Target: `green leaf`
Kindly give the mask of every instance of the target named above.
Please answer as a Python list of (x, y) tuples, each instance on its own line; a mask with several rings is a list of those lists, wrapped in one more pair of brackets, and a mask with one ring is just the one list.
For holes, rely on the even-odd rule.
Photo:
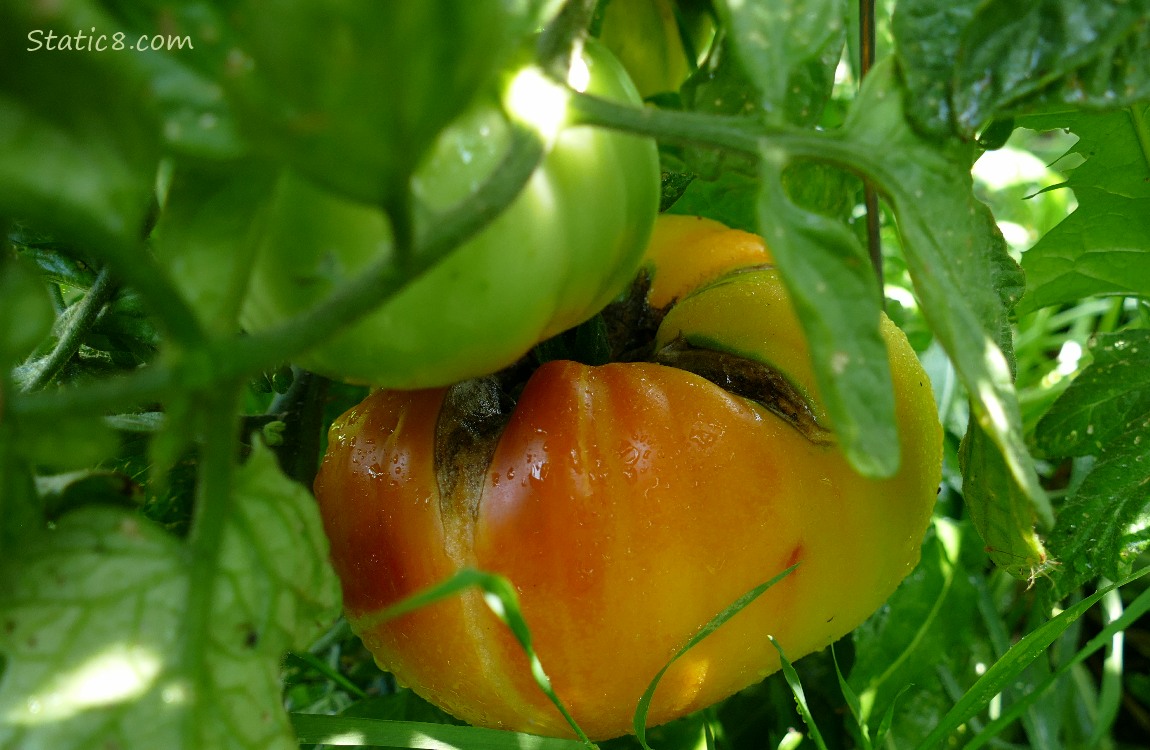
[(779, 0), (767, 3), (727, 1), (720, 8), (734, 52), (742, 62), (748, 80), (761, 96), (755, 104), (769, 122), (812, 125), (818, 122), (833, 87), (836, 67), (841, 57), (845, 39), (846, 3), (842, 0)]
[(1098, 0), (1086, 4), (1072, 0), (1042, 0), (1021, 6), (1012, 0), (904, 0), (898, 4), (892, 25), (900, 65), (908, 86), (910, 114), (917, 127), (938, 138), (957, 133), (968, 140), (997, 119), (1050, 109), (1081, 108), (1114, 109), (1150, 97), (1150, 25), (1145, 24), (1150, 6), (1145, 0)]
[(1021, 6), (1012, 0), (993, 0), (980, 4), (971, 25), (963, 31), (963, 43), (954, 62), (954, 101), (959, 130), (970, 136), (997, 116), (1031, 112), (1036, 105), (1071, 104), (1077, 108), (1092, 107), (1114, 108), (1150, 97), (1150, 24), (1150, 4), (1143, 0), (1093, 0), (1087, 4), (1076, 0), (1042, 0)]
[(1095, 361), (1076, 378), (1039, 423), (1036, 436), (1040, 446), (1054, 455), (1097, 455), (1097, 460), (1065, 504), (1050, 540), (1052, 549), (1065, 563), (1055, 576), (1058, 592), (1065, 594), (1100, 575), (1115, 580), (1128, 571), (1132, 562), (1149, 544), (1144, 534), (1138, 533), (1150, 520), (1150, 382), (1150, 330), (1133, 330), (1098, 337), (1091, 350)]
[(1023, 255), (1023, 267), (1027, 275), (1027, 292), (1019, 306), (1019, 312), (1028, 312), (1045, 306), (1069, 303), (1094, 294), (1118, 294), (1150, 298), (1150, 106), (1144, 103), (1122, 110), (1105, 113), (1068, 112), (1025, 121), (1026, 126), (1044, 129), (1067, 128), (1080, 138), (1070, 153), (1086, 160), (1072, 171), (1064, 186), (1073, 190), (1079, 207)]
[(190, 305), (208, 329), (224, 333), (235, 332), (248, 281), (248, 272), (262, 234), (261, 219), (264, 215), (276, 172), (267, 165), (242, 162), (229, 162), (221, 168), (196, 168), (191, 165), (180, 165), (175, 171), (153, 239), (154, 252)]
[(907, 110), (909, 119), (922, 131), (936, 137), (944, 137), (953, 133), (955, 117), (951, 89), (955, 59), (960, 49), (962, 32), (969, 24), (982, 0), (901, 0), (896, 6), (891, 27), (896, 45), (896, 54), (906, 86)]
[[(1044, 698), (1051, 687), (1085, 659), (1105, 646), (1113, 644), (1116, 638), (1120, 639), (1126, 630), (1133, 629), (1150, 610), (1150, 590), (1143, 590), (1119, 616), (1104, 627), (1070, 658), (1064, 661), (1039, 684), (1017, 699), (997, 717), (989, 723), (965, 746), (965, 750), (974, 750), (987, 744), (1001, 734), (1004, 728), (1019, 718), (1030, 708)], [(1102, 594), (1104, 599), (1117, 593), (1123, 583), (1106, 587)], [(1144, 575), (1147, 571), (1143, 570), (1138, 574), (1129, 578), (1128, 582)], [(1093, 747), (1100, 743), (1092, 742)]]
[[(1011, 473), (1043, 521), (1052, 523), (1052, 512), (1021, 434), (1021, 417), (1012, 381), (1011, 334), (1008, 311), (1022, 290), (1022, 277), (988, 208), (973, 196), (970, 167), (974, 155), (971, 146), (955, 142), (937, 143), (923, 138), (907, 124), (900, 85), (890, 59), (871, 69), (841, 131), (803, 136), (796, 133), (763, 141), (765, 174), (778, 173), (781, 163), (802, 159), (832, 162), (870, 177), (889, 201), (898, 222), (908, 267), (926, 319), (974, 400), (974, 415), (1002, 454)], [(768, 177), (762, 220), (768, 222), (771, 209), (782, 212), (775, 220), (787, 221), (791, 232), (766, 233), (811, 342), (820, 390), (828, 402), (835, 427), (849, 437), (844, 447), (856, 468), (890, 467), (895, 461), (896, 444), (885, 440), (893, 420), (890, 396), (882, 396), (885, 357), (874, 357), (877, 301), (865, 299), (866, 271), (856, 239), (824, 218), (788, 207)], [(825, 292), (832, 289), (845, 298), (846, 310)], [(824, 255), (822, 263), (812, 263), (806, 255), (817, 250)], [(841, 377), (846, 352), (845, 362), (853, 368), (851, 378)]]
[[(889, 726), (894, 747), (910, 746), (930, 730), (930, 724), (948, 710), (950, 702), (939, 683), (936, 667), (945, 664), (958, 673), (969, 671), (969, 661), (978, 658), (975, 630), (975, 593), (965, 573), (981, 546), (968, 526), (960, 526), (951, 521), (939, 519), (924, 544), (921, 562), (890, 598), (888, 603), (854, 632), (855, 660), (847, 681), (858, 695), (862, 722)], [(886, 714), (895, 716), (892, 728)]]
[[(759, 208), (759, 228), (782, 272), (815, 361), (817, 382), (838, 441), (852, 465), (865, 476), (892, 476), (899, 466), (899, 444), (887, 348), (879, 332), (880, 294), (874, 271), (857, 237), (841, 222), (801, 208), (793, 202), (783, 187), (783, 172), (792, 164), (786, 153), (765, 147), (762, 161), (763, 187)], [(851, 378), (841, 377), (848, 370)], [(833, 301), (827, 299), (833, 289)]]
[(1022, 436), (1021, 416), (1012, 381), (1011, 331), (1007, 312), (1022, 290), (1022, 275), (1012, 258), (988, 208), (973, 196), (970, 172), (971, 147), (958, 143), (936, 144), (918, 135), (907, 123), (893, 64), (877, 64), (868, 76), (843, 128), (854, 157), (886, 195), (896, 216), (908, 267), (928, 323), (951, 359), (972, 400), (973, 415), (1002, 454), (1011, 474), (1043, 522), (1052, 525), (1052, 512)]
[(1035, 508), (1011, 474), (1000, 453), (990, 440), (983, 428), (971, 423), (961, 445), (959, 457), (963, 475), (963, 495), (968, 515), (985, 544), (987, 554), (996, 565), (1018, 579), (1032, 582), (1036, 576), (1046, 574), (1053, 564), (1035, 528), (1036, 517)]
[(761, 186), (759, 179), (735, 170), (726, 170), (716, 179), (697, 178), (692, 181), (682, 195), (669, 209), (669, 213), (693, 216), (705, 216), (732, 228), (755, 232), (759, 223), (757, 210)]
[(1140, 329), (1096, 336), (1090, 348), (1093, 362), (1080, 373), (1039, 422), (1035, 437), (1040, 448), (1051, 456), (1075, 456), (1096, 455), (1106, 450), (1107, 445), (1132, 429), (1137, 422), (1150, 415), (1150, 330)]
[[(18, 435), (6, 425), (0, 423), (0, 561), (11, 556), (13, 548), (20, 546), (29, 536), (35, 535), (44, 522), (43, 508), (38, 496), (32, 472), (15, 449), (19, 441)], [(0, 674), (3, 673), (3, 650), (0, 648)], [(6, 380), (0, 375), (0, 389)]]
[[(270, 453), (260, 447), (236, 476), (235, 511), (224, 530), (218, 574), (212, 584), (210, 625), (206, 643), (189, 644), (185, 624), (191, 587), (185, 550), (178, 541), (138, 515), (107, 507), (87, 507), (64, 516), (53, 528), (28, 537), (24, 546), (0, 561), (0, 651), (9, 661), (0, 683), (0, 746), (41, 747), (62, 750), (114, 746), (127, 750), (225, 748), (289, 750), (298, 746), (279, 699), (279, 661), (285, 649), (305, 647), (335, 613), (338, 596), (315, 506), (308, 492), (281, 476)], [(189, 646), (204, 659), (186, 661)]]
[(30, 355), (49, 333), (56, 317), (47, 286), (35, 267), (22, 259), (8, 257), (8, 250), (0, 243), (0, 319), (5, 323), (0, 329), (0, 367), (6, 368)]
[[(471, 0), (463, 5), (451, 0), (381, 3), (370, 0), (348, 0), (323, 9), (284, 0), (242, 0), (228, 4), (227, 15), (236, 40), (219, 75), (244, 134), (268, 157), (294, 167), (316, 182), (363, 202), (388, 205), (407, 189), (408, 180), (442, 128), (460, 115), (516, 53), (539, 19), (539, 3), (529, 0)], [(325, 54), (309, 55), (302, 51), (322, 44)]]
[(47, 48), (47, 33), (71, 41), (79, 29), (114, 27), (111, 20), (82, 0), (57, 3), (9, 3), (0, 8), (0, 182), (6, 187), (0, 194), (0, 211), (15, 217), (34, 219), (52, 229), (90, 243), (134, 242), (139, 237), (151, 198), (159, 152), (156, 124), (142, 103), (147, 101), (146, 83), (130, 68), (133, 52), (93, 52)]

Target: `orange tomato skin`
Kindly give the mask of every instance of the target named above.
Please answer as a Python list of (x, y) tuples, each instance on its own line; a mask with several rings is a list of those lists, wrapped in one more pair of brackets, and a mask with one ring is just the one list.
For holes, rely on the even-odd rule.
[(370, 614), (467, 566), (504, 574), (515, 585), (542, 664), (577, 723), (595, 740), (627, 733), (638, 698), (658, 671), (703, 624), (744, 593), (797, 562), (797, 570), (677, 661), (660, 682), (648, 719), (652, 726), (711, 704), (777, 670), (780, 662), (766, 635), (774, 635), (792, 660), (823, 647), (853, 629), (882, 603), (915, 564), (937, 485), (937, 444), (916, 452), (897, 477), (879, 482), (858, 477), (835, 447), (815, 445), (773, 415), (689, 373), (646, 362), (593, 367), (552, 361), (533, 374), (497, 447), (479, 498), (440, 500), (432, 463), (435, 418), (444, 392), (377, 393), (337, 422), (316, 486), (350, 620), (382, 666), (428, 699), (470, 723), (566, 737), (572, 732), (533, 682), (520, 648), (474, 592), (380, 624)]

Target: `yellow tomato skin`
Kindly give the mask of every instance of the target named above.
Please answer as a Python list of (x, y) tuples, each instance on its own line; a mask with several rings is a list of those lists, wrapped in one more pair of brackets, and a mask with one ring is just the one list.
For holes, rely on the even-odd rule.
[[(329, 450), (315, 485), (350, 621), (382, 666), (430, 701), (472, 724), (559, 736), (573, 733), (534, 682), (522, 650), (475, 591), (382, 623), (374, 616), (386, 607), (467, 567), (506, 575), (515, 587), (538, 654), (556, 692), (584, 731), (596, 741), (631, 732), (636, 703), (654, 676), (707, 621), (751, 589), (797, 563), (793, 572), (670, 666), (654, 695), (647, 724), (656, 725), (710, 705), (779, 669), (771, 634), (792, 660), (821, 649), (854, 629), (879, 607), (916, 564), (940, 479), (942, 433), (929, 383), (904, 335), (883, 317), (882, 326), (893, 372), (903, 466), (893, 478), (873, 481), (855, 473), (834, 441), (814, 441), (766, 409), (689, 372), (650, 362), (590, 366), (564, 361), (546, 362), (527, 381), (477, 489), (441, 494), (433, 461), (444, 390), (375, 393), (333, 425)], [(744, 268), (682, 296), (661, 324), (658, 344), (678, 340), (716, 346), (775, 366), (814, 402), (815, 417), (825, 423), (799, 323), (776, 273)]]
[(702, 217), (666, 214), (661, 214), (656, 220), (644, 257), (644, 264), (651, 276), (651, 287), (646, 298), (652, 307), (662, 308), (729, 271), (744, 266), (773, 263), (773, 259), (763, 239), (755, 234), (729, 228), (719, 222)]

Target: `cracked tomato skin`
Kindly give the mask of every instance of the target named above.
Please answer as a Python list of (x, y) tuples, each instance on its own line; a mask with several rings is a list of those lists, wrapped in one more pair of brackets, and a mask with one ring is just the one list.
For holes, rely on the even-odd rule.
[[(797, 563), (797, 569), (670, 666), (654, 695), (647, 724), (663, 723), (727, 697), (780, 668), (778, 654), (765, 636), (773, 634), (791, 660), (823, 648), (855, 628), (882, 604), (916, 564), (941, 473), (941, 432), (929, 383), (904, 336), (886, 320), (902, 447), (902, 469), (892, 478), (874, 481), (855, 474), (834, 442), (818, 444), (768, 410), (691, 373), (655, 363), (615, 363), (597, 367), (564, 361), (546, 362), (528, 380), (477, 489), (441, 498), (434, 465), (436, 424), (446, 391), (377, 392), (335, 422), (316, 488), (350, 622), (381, 665), (425, 698), (473, 724), (565, 737), (573, 733), (534, 683), (521, 649), (475, 591), (382, 623), (372, 617), (384, 608), (467, 567), (501, 573), (515, 586), (541, 662), (561, 699), (590, 738), (605, 739), (632, 731), (632, 713), (651, 679), (701, 626), (743, 594)], [(755, 270), (722, 279), (686, 296), (664, 319), (661, 340), (700, 334), (722, 340), (729, 325), (731, 349), (754, 351), (762, 329), (793, 333), (799, 326), (776, 274)], [(801, 334), (793, 334), (768, 352), (800, 390), (817, 399)]]

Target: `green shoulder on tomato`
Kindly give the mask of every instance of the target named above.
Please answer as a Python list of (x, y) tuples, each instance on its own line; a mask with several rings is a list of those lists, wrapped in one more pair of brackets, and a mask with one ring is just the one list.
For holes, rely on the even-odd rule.
[[(479, 233), (368, 316), (301, 357), (299, 364), (330, 377), (392, 388), (416, 388), (444, 385), (506, 367), (545, 339), (592, 316), (625, 288), (640, 263), (658, 209), (659, 160), (653, 140), (582, 125), (561, 129), (535, 173), (509, 208)], [(385, 213), (373, 205), (347, 200), (293, 172), (284, 172), (274, 189), (241, 319), (247, 330), (260, 331), (316, 305), (372, 264), (394, 253)], [(496, 103), (481, 100), (443, 132), (412, 181), (422, 225), (474, 194), (508, 148), (510, 127)], [(608, 51), (591, 41), (584, 53), (589, 93), (637, 105), (639, 98), (624, 70)]]

